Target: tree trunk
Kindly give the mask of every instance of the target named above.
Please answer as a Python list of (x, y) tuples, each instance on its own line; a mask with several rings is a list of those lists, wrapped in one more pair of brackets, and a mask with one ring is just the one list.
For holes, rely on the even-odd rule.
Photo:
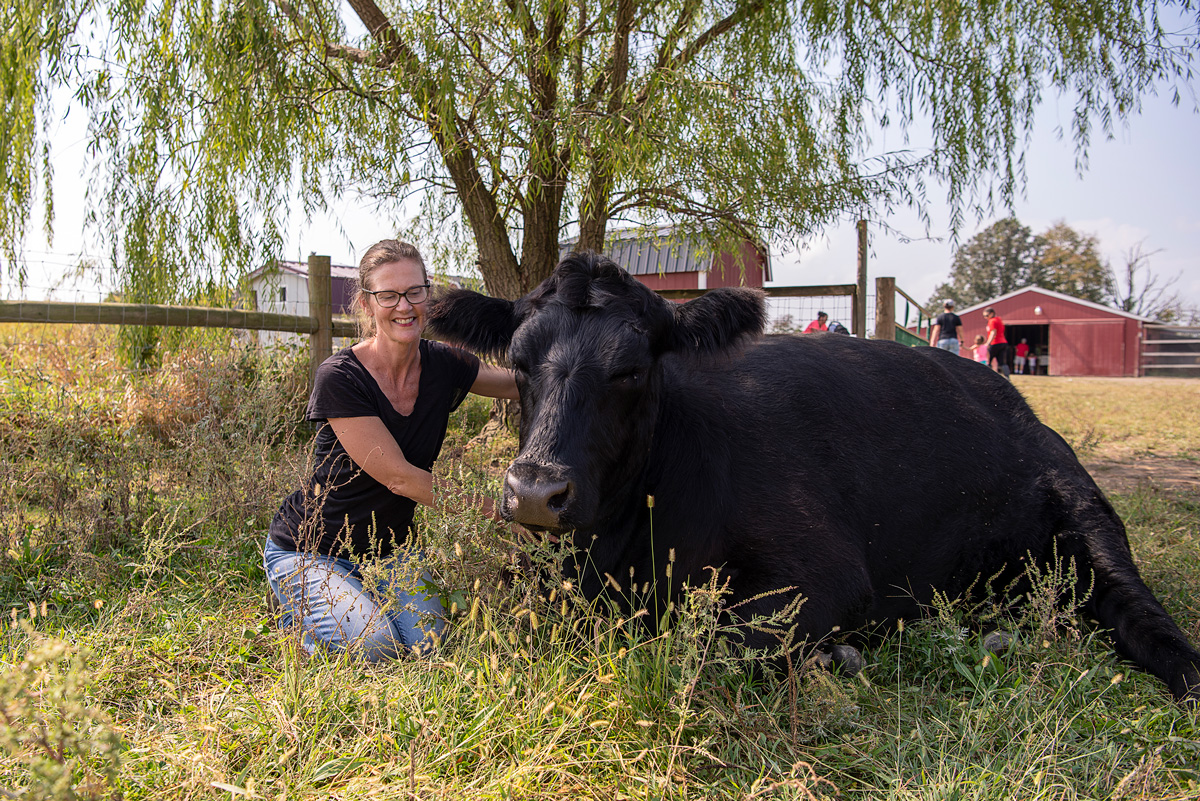
[(589, 179), (580, 210), (580, 236), (577, 249), (599, 252), (603, 251), (609, 212), (609, 203), (613, 180), (613, 149), (621, 146), (624, 137), (618, 134), (624, 130), (622, 114), (625, 107), (629, 62), (629, 40), (633, 22), (634, 5), (632, 0), (621, 0), (618, 4), (609, 69), (607, 115), (608, 129), (595, 146), (593, 171)]

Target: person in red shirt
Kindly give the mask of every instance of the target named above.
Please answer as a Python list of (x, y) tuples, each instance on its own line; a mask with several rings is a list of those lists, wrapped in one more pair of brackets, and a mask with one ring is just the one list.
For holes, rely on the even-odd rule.
[(1026, 359), (1029, 351), (1029, 347), (1026, 339), (1021, 339), (1020, 343), (1015, 346), (1015, 372), (1022, 375), (1025, 371)]
[(828, 316), (825, 312), (819, 311), (815, 320), (809, 323), (807, 327), (802, 331), (805, 333), (824, 332), (828, 330), (827, 320)]
[(1005, 337), (1004, 331), (1005, 327), (1002, 319), (997, 316), (994, 308), (988, 307), (984, 312), (984, 317), (987, 321), (987, 337), (986, 341), (990, 358), (995, 359), (997, 370), (1007, 377), (1011, 377), (1012, 369), (1013, 352)]

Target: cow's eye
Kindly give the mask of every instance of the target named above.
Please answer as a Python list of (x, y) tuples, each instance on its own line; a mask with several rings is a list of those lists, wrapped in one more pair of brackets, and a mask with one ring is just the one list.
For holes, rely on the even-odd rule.
[(643, 377), (643, 373), (637, 369), (616, 375), (612, 379), (613, 383), (619, 386), (631, 388), (639, 386)]

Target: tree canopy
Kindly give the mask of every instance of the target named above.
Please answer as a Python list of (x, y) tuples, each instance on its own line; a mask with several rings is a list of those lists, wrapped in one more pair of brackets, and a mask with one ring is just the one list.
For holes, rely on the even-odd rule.
[(1035, 254), (1029, 269), (1028, 283), (1100, 304), (1110, 302), (1111, 296), (1108, 265), (1101, 260), (1098, 250), (1099, 240), (1095, 235), (1080, 233), (1060, 220), (1034, 239)]
[[(844, 217), (884, 217), (895, 203), (923, 204), (930, 178), (945, 189), (956, 221), (1010, 200), (1021, 184), (1022, 154), (1038, 104), (1049, 91), (1075, 105), (1071, 132), (1082, 159), (1096, 129), (1108, 134), (1150, 89), (1170, 91), (1188, 82), (1199, 27), (1192, 1), (1096, 0), (1085, 3), (916, 3), (864, 0), (791, 3), (766, 0), (461, 0), (449, 3), (301, 0), (46, 0), (6, 4), (0, 18), (2, 97), (0, 244), (14, 269), (39, 185), (52, 222), (50, 123), (63, 110), (51, 100), (65, 92), (88, 114), (92, 173), (85, 182), (92, 224), (105, 238), (129, 299), (157, 300), (198, 289), (222, 270), (236, 274), (277, 256), (289, 210), (315, 210), (352, 191), (376, 200), (385, 214), (418, 220), (411, 235), (436, 256), (475, 258), (491, 292), (513, 298), (551, 271), (564, 235), (577, 234), (580, 247), (600, 248), (613, 224), (671, 224), (706, 237), (714, 247), (741, 238), (794, 240)], [(872, 131), (929, 129), (930, 149), (877, 152)]]
[(993, 223), (957, 248), (954, 255), (949, 282), (937, 286), (928, 305), (932, 308), (940, 307), (942, 299), (953, 299), (960, 309), (1032, 284), (1033, 265), (1038, 250), (1035, 238), (1030, 229), (1012, 216)]
[(1158, 251), (1146, 252), (1141, 242), (1126, 252), (1123, 267), (1117, 270), (1099, 256), (1099, 237), (1077, 231), (1061, 220), (1036, 236), (1013, 216), (992, 224), (964, 243), (955, 253), (949, 281), (938, 286), (928, 303), (931, 308), (939, 306), (944, 298), (953, 299), (960, 307), (974, 305), (1027, 286), (1036, 286), (1165, 322), (1183, 319), (1188, 315), (1177, 293), (1170, 291), (1176, 279), (1164, 280), (1150, 269), (1149, 260)]
[(1113, 299), (1109, 265), (1099, 258), (1097, 236), (1078, 232), (1061, 221), (1036, 236), (1013, 216), (998, 221), (974, 236), (955, 251), (949, 282), (938, 286), (929, 304), (938, 305), (943, 298), (954, 299), (960, 306), (968, 306), (1032, 285), (1098, 303), (1108, 303)]

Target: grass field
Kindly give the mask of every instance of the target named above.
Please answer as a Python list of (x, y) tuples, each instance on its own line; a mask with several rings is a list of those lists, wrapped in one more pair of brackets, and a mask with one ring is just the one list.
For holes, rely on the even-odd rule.
[[(718, 636), (719, 591), (697, 588), (670, 631), (650, 640), (631, 624), (496, 578), (515, 549), (501, 532), (475, 518), (424, 520), (425, 547), (457, 618), (435, 659), (374, 666), (300, 652), (292, 637), (268, 625), (260, 560), (263, 532), (280, 499), (302, 475), (309, 430), (301, 423), (305, 360), (213, 345), (166, 355), (162, 371), (137, 377), (117, 369), (108, 331), (79, 327), (31, 333), (0, 325), (0, 601), (6, 616), (0, 636), (0, 795), (34, 798), (588, 799), (1171, 799), (1200, 798), (1200, 715), (1174, 706), (1161, 684), (1117, 659), (1101, 634), (1047, 603), (1061, 582), (1047, 575), (1035, 603), (1008, 624), (1018, 636), (999, 657), (983, 650), (970, 612), (948, 602), (867, 653), (868, 667), (855, 679), (836, 678), (805, 662), (778, 680), (753, 679)], [(1199, 382), (1043, 379), (1017, 379), (1038, 413), (1086, 455), (1191, 459), (1200, 453)], [(1146, 580), (1193, 639), (1200, 643), (1200, 495), (1145, 486), (1114, 496)], [(468, 402), (454, 419), (441, 470), (467, 488), (492, 487), (504, 452), (470, 444), (487, 417), (486, 405)]]
[(1043, 420), (1065, 437), (1082, 457), (1096, 456), (1113, 459), (1126, 459), (1144, 456), (1200, 460), (1200, 380), (1153, 378), (1076, 378), (1033, 376), (1015, 376), (1014, 381)]

